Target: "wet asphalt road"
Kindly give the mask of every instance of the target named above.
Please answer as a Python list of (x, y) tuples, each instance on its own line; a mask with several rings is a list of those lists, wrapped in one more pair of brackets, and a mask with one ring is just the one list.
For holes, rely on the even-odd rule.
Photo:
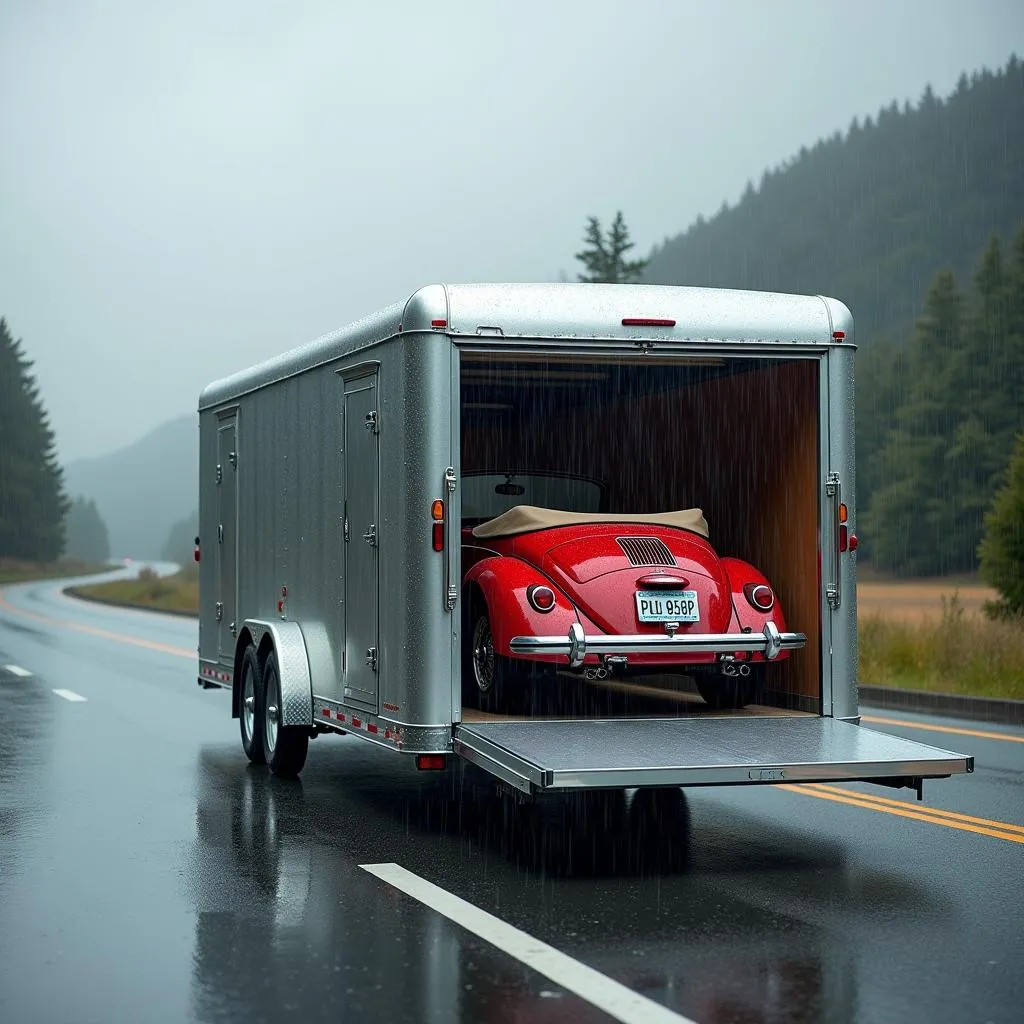
[[(3, 1023), (153, 1021), (599, 1022), (615, 1018), (361, 869), (360, 864), (395, 862), (679, 1014), (702, 1024), (799, 1021), (1020, 1022), (1024, 1014), (1024, 731), (880, 711), (876, 716), (1010, 737), (998, 739), (875, 723), (914, 739), (976, 754), (975, 775), (926, 784), (924, 805), (902, 792), (866, 786), (776, 788), (707, 789), (688, 792), (686, 829), (673, 864), (647, 861), (627, 828), (585, 841), (558, 827), (534, 832), (472, 771), (427, 775), (350, 737), (316, 739), (300, 783), (283, 783), (246, 764), (225, 691), (200, 691), (195, 684), (195, 625), (191, 620), (84, 605), (46, 583), (7, 588), (0, 599), (0, 1017)], [(895, 812), (942, 808), (952, 813), (922, 821)], [(882, 798), (869, 805), (850, 793)]]

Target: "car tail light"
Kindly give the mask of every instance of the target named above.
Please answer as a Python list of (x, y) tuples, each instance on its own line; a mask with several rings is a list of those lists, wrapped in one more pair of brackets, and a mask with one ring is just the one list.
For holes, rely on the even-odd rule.
[(431, 512), (433, 521), (432, 526), (432, 547), (435, 552), (440, 552), (444, 550), (444, 502), (440, 499), (435, 499), (432, 504)]
[(527, 588), (527, 598), (531, 606), (539, 612), (546, 613), (551, 611), (555, 606), (555, 595), (551, 588), (541, 585), (533, 585)]
[(775, 597), (771, 588), (764, 584), (751, 584), (749, 583), (744, 586), (744, 594), (750, 604), (756, 609), (763, 612), (770, 611), (774, 605), (775, 601)]

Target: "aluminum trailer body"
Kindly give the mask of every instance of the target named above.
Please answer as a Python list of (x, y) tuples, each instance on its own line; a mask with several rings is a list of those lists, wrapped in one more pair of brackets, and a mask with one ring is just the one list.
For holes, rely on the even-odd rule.
[[(859, 724), (854, 487), (854, 347), (852, 316), (843, 304), (830, 298), (713, 289), (632, 285), (432, 285), (367, 319), (206, 387), (200, 398), (200, 603), (199, 684), (232, 690), (232, 713), (262, 739), (254, 753), (284, 775), (301, 769), (309, 735), (340, 731), (399, 753), (463, 756), (520, 791), (849, 780), (905, 785), (973, 770), (973, 758), (869, 730)], [(742, 368), (769, 376), (785, 365), (807, 382), (809, 443), (747, 456), (786, 503), (787, 474), (811, 481), (802, 521), (803, 570), (792, 573), (813, 647), (783, 702), (792, 714), (482, 719), (463, 710), (460, 531), (463, 469), (470, 421), (480, 430), (528, 392), (554, 366), (596, 368), (592, 378), (668, 380), (676, 370), (742, 378)], [(499, 401), (482, 401), (473, 386), (499, 365), (518, 375)], [(612, 429), (612, 394), (589, 422)], [(706, 463), (718, 467), (712, 426), (701, 442)], [(761, 547), (790, 543), (782, 526)], [(437, 501), (444, 502), (440, 527), (431, 517)], [(708, 425), (721, 402), (708, 397)], [(562, 654), (581, 638), (568, 636)]]

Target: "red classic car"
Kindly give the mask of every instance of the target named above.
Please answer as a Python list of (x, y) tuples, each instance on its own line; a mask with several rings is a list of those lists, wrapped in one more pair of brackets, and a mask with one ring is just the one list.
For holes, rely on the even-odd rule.
[(530, 681), (554, 674), (560, 667), (592, 679), (630, 673), (677, 673), (693, 676), (704, 702), (716, 708), (739, 708), (755, 699), (766, 665), (807, 644), (805, 634), (787, 632), (783, 614), (771, 584), (755, 567), (738, 559), (718, 556), (708, 539), (708, 525), (700, 508), (653, 514), (615, 514), (604, 511), (604, 489), (599, 482), (568, 474), (517, 473), (468, 473), (463, 480), (463, 696), (465, 703), (496, 711), (521, 697)]

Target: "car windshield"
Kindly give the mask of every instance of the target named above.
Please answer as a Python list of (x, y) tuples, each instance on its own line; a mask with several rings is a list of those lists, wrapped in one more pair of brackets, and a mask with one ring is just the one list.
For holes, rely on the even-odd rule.
[(584, 512), (601, 512), (602, 486), (597, 482), (589, 479), (564, 475), (505, 473), (480, 473), (467, 475), (464, 479), (462, 493), (462, 519), (491, 519), (518, 505), (529, 505), (565, 511)]

